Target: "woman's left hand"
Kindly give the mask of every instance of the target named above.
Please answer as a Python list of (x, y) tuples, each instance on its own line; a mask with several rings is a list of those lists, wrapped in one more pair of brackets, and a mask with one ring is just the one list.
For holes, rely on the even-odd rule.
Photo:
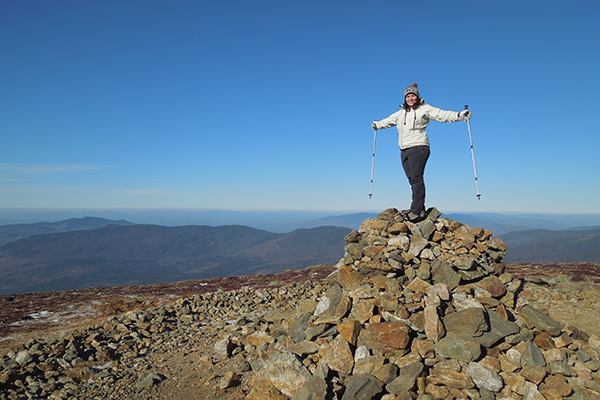
[(471, 112), (468, 110), (464, 110), (459, 113), (459, 118), (464, 121), (469, 120), (471, 117)]

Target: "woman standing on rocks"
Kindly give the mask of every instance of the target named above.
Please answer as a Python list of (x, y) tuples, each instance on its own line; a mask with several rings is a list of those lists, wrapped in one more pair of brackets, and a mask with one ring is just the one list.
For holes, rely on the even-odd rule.
[(448, 111), (433, 107), (426, 103), (420, 97), (417, 83), (412, 84), (404, 90), (404, 102), (401, 109), (383, 120), (373, 122), (371, 127), (375, 130), (383, 129), (396, 126), (398, 131), (402, 165), (412, 189), (412, 201), (410, 209), (402, 211), (404, 218), (412, 222), (418, 222), (426, 218), (425, 205), (425, 186), (423, 177), (425, 166), (430, 154), (429, 141), (426, 130), (430, 120), (435, 120), (441, 122), (450, 122), (465, 121), (470, 118), (471, 114), (467, 109), (460, 112)]

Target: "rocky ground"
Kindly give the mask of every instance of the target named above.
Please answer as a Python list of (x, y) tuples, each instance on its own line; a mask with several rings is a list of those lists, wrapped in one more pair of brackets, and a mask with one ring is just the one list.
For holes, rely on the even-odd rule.
[(0, 296), (0, 356), (11, 347), (25, 342), (31, 338), (54, 336), (79, 328), (93, 325), (111, 316), (117, 316), (129, 311), (176, 302), (176, 300), (218, 291), (230, 291), (247, 287), (256, 289), (265, 288), (275, 288), (300, 282), (324, 280), (335, 268), (331, 266), (315, 266), (304, 270), (288, 271), (277, 274), (259, 274), (143, 285), (93, 288), (69, 291), (54, 291)]
[[(340, 279), (331, 273), (338, 270), (332, 266), (320, 266), (278, 274), (222, 278), (153, 285), (16, 295), (0, 297), (0, 356), (2, 360), (0, 379), (0, 399), (33, 398), (78, 399), (240, 399), (253, 392), (256, 399), (288, 399), (280, 390), (267, 387), (257, 395), (256, 387), (265, 383), (255, 379), (256, 372), (272, 356), (296, 345), (295, 338), (288, 336), (302, 316), (313, 313), (324, 297), (331, 297), (331, 289)], [(567, 327), (577, 327), (584, 335), (569, 329), (569, 337), (586, 338), (592, 335), (600, 336), (600, 264), (511, 264), (504, 267), (513, 278), (505, 282), (523, 282), (515, 293), (515, 310), (530, 305)], [(541, 386), (532, 394), (515, 395), (515, 399), (537, 400), (536, 393), (552, 396), (564, 389), (564, 396), (538, 399), (545, 400), (583, 398), (565, 388), (566, 378), (539, 378), (540, 370), (531, 366), (523, 376)], [(484, 398), (488, 390), (450, 389), (435, 380), (426, 387), (422, 380), (417, 391), (432, 398)], [(320, 362), (330, 356), (324, 351), (294, 348), (294, 352), (303, 354), (303, 365), (315, 376), (326, 374)], [(574, 376), (594, 382), (598, 361), (582, 350), (581, 344), (573, 348), (574, 359), (586, 363)], [(334, 391), (348, 388), (349, 376), (339, 372), (330, 382)], [(329, 339), (317, 339), (313, 341), (297, 341), (305, 346), (326, 348)], [(500, 350), (490, 350), (486, 365), (492, 367), (494, 357), (503, 360)], [(365, 326), (378, 324), (381, 318), (371, 313)], [(541, 349), (545, 333), (532, 328)], [(425, 366), (441, 365), (438, 360), (423, 356)], [(433, 341), (421, 332), (417, 343), (426, 344)], [(400, 356), (394, 364), (407, 366)], [(386, 399), (403, 398), (385, 394)], [(497, 369), (506, 375), (506, 366)], [(515, 378), (509, 373), (504, 380)], [(377, 358), (375, 353), (366, 359)], [(422, 273), (420, 267), (414, 274)]]
[[(7, 359), (15, 359), (18, 353), (26, 349), (34, 355), (42, 353), (39, 349), (47, 348), (51, 352), (67, 343), (82, 343), (89, 339), (88, 333), (110, 326), (123, 330), (124, 336), (112, 337), (112, 343), (119, 343), (123, 337), (138, 341), (117, 361), (109, 354), (96, 360), (76, 363), (67, 376), (62, 376), (54, 384), (38, 385), (39, 389), (32, 392), (7, 390), (2, 384), (13, 381), (5, 369), (0, 377), (0, 398), (50, 398), (105, 399), (205, 399), (218, 395), (224, 399), (244, 398), (242, 388), (238, 383), (226, 390), (220, 389), (218, 379), (238, 367), (241, 376), (245, 365), (237, 366), (236, 359), (223, 359), (215, 355), (214, 345), (230, 331), (230, 327), (242, 318), (253, 319), (267, 314), (292, 310), (306, 299), (318, 299), (326, 289), (326, 278), (336, 269), (332, 266), (314, 266), (306, 269), (275, 274), (261, 274), (180, 282), (56, 292), (33, 293), (0, 296), (0, 356), (4, 360), (3, 367), (8, 366)], [(131, 336), (127, 335), (139, 330), (140, 314), (144, 320), (156, 318), (163, 331)], [(43, 371), (50, 362), (44, 359), (35, 369), (51, 382), (54, 374)], [(188, 307), (193, 303), (206, 303), (195, 309)], [(20, 383), (17, 378), (17, 386), (30, 387), (29, 382)], [(193, 313), (194, 317), (184, 317)]]
[[(331, 266), (319, 266), (303, 270), (268, 275), (232, 277), (150, 285), (141, 285), (113, 288), (96, 288), (76, 291), (33, 293), (0, 297), (1, 338), (0, 357), (19, 349), (32, 338), (40, 342), (56, 339), (87, 326), (92, 327), (105, 319), (119, 317), (128, 312), (154, 306), (173, 304), (200, 294), (236, 291), (245, 288), (263, 288), (271, 291), (278, 287), (292, 291), (309, 280), (316, 290), (305, 292), (297, 299), (318, 298), (326, 283), (326, 278), (335, 268)], [(248, 367), (235, 358), (224, 360), (215, 357), (214, 344), (227, 334), (226, 324), (241, 317), (234, 312), (224, 317), (214, 316), (214, 325), (192, 324), (170, 340), (154, 347), (142, 358), (112, 365), (100, 362), (94, 364), (99, 368), (93, 369), (97, 375), (108, 370), (107, 378), (91, 379), (76, 375), (71, 378), (72, 385), (71, 398), (167, 399), (206, 399), (217, 396), (222, 399), (242, 398), (248, 384), (242, 380), (232, 388), (220, 389), (219, 381), (229, 371), (238, 371), (241, 376)], [(507, 271), (526, 280), (519, 301), (529, 303), (549, 313), (553, 318), (576, 326), (590, 334), (600, 335), (600, 264), (563, 263), (559, 264), (506, 264)], [(152, 371), (159, 377), (146, 386), (144, 380)], [(290, 310), (292, 304), (275, 304), (274, 309)]]

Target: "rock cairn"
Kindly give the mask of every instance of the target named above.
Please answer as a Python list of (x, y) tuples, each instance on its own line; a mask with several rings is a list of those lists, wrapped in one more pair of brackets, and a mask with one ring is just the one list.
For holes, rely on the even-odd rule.
[(490, 232), (441, 217), (438, 211), (430, 208), (427, 219), (417, 224), (404, 221), (399, 211), (390, 208), (374, 219), (369, 219), (346, 237), (345, 253), (327, 282), (304, 282), (277, 288), (255, 290), (248, 288), (227, 292), (215, 292), (113, 317), (95, 326), (54, 338), (30, 341), (2, 357), (0, 372), (0, 400), (27, 398), (75, 399), (106, 398), (157, 398), (143, 391), (176, 376), (150, 360), (153, 354), (207, 350), (220, 372), (197, 376), (216, 389), (214, 397), (283, 400), (335, 399), (340, 400), (385, 399), (579, 400), (600, 399), (600, 339), (556, 321), (531, 306), (517, 302), (524, 283), (504, 272), (505, 244)]
[(229, 346), (243, 348), (256, 371), (252, 379), (248, 399), (403, 399), (522, 399), (527, 400), (600, 399), (600, 342), (575, 328), (558, 322), (531, 306), (515, 308), (522, 282), (505, 273), (501, 261), (507, 251), (502, 239), (492, 238), (492, 232), (440, 217), (439, 210), (430, 209), (426, 220), (416, 224), (405, 221), (397, 209), (388, 209), (374, 219), (369, 219), (345, 238), (345, 256), (338, 264), (326, 296), (322, 297), (314, 309), (297, 315), (294, 319), (240, 330), (238, 335), (223, 339), (216, 348), (222, 356), (227, 357)]

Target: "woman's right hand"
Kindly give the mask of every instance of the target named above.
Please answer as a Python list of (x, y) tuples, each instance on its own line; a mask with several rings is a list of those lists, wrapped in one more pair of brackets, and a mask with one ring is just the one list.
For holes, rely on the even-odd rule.
[(373, 121), (372, 125), (372, 129), (374, 130), (378, 130), (377, 123), (379, 121)]
[(466, 121), (470, 119), (471, 117), (471, 113), (468, 109), (462, 110), (464, 111), (459, 112), (459, 118), (460, 118), (464, 121)]

